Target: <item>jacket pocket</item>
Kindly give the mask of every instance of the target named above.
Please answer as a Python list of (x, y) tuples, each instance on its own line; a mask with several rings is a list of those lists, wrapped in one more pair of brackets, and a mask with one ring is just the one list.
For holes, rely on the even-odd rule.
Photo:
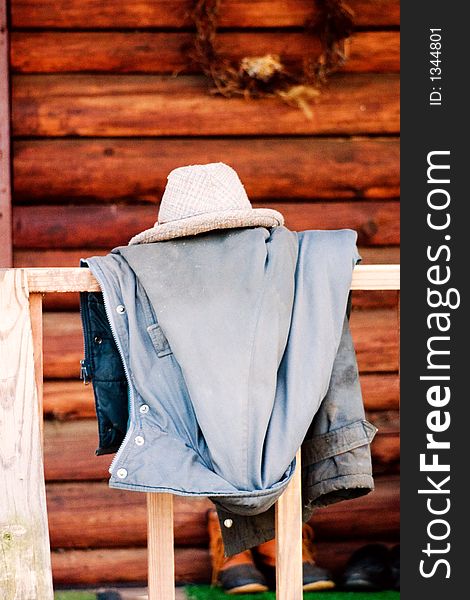
[(158, 357), (163, 357), (172, 354), (172, 351), (169, 345), (168, 341), (159, 325), (156, 323), (147, 327), (147, 331), (155, 348)]
[(303, 451), (307, 464), (313, 464), (326, 459), (342, 454), (371, 443), (378, 429), (366, 420), (360, 420), (331, 431), (315, 436), (309, 440), (305, 440), (303, 447)]

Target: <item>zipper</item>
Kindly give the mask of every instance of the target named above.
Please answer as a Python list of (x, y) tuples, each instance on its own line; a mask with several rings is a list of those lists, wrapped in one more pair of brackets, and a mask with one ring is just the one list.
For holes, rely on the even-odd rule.
[(90, 384), (91, 378), (89, 370), (89, 366), (90, 366), (86, 359), (86, 358), (80, 360), (80, 379), (83, 380), (84, 384), (86, 385)]
[(109, 467), (108, 471), (112, 474), (114, 466), (121, 456), (134, 428), (134, 414), (133, 389), (131, 385), (131, 379), (121, 346), (110, 316), (110, 312), (109, 301), (105, 292), (103, 283), (99, 275), (94, 271), (92, 271), (100, 286), (102, 293), (105, 310), (110, 329), (121, 359), (128, 386), (128, 403), (130, 423), (129, 427), (123, 440)]
[(79, 308), (81, 321), (84, 325), (83, 346), (83, 359), (80, 360), (80, 378), (86, 386), (89, 384), (92, 378), (91, 373), (91, 365), (90, 358), (91, 354), (89, 346), (90, 344), (90, 332), (89, 321), (87, 312), (82, 310), (82, 304), (84, 296), (81, 295), (85, 292), (81, 292), (80, 295)]

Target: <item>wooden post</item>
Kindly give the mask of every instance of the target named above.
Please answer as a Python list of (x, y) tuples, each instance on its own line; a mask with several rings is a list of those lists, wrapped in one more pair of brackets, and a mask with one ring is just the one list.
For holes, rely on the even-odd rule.
[(41, 439), (41, 447), (43, 444), (43, 431), (44, 427), (43, 416), (43, 329), (42, 306), (42, 294), (38, 293), (33, 293), (29, 295), (29, 306), (30, 310), (33, 344), (34, 367), (38, 406), (39, 423)]
[(165, 493), (147, 493), (148, 561), (148, 600), (175, 600), (174, 548), (173, 517), (173, 495)]
[(302, 514), (301, 487), (301, 454), (300, 449), (296, 455), (296, 469), (286, 489), (276, 503), (275, 518), (276, 540), (276, 600), (302, 600), (303, 595), (302, 582)]
[(11, 269), (0, 271), (0, 487), (1, 494), (0, 509), (0, 598), (7, 600), (53, 600), (53, 595), (44, 476), (40, 435), (37, 394), (35, 382), (32, 332), (29, 308), (26, 272)]
[(0, 267), (12, 267), (12, 234), (11, 211), (10, 136), (9, 80), (9, 51), (6, 0), (0, 0)]

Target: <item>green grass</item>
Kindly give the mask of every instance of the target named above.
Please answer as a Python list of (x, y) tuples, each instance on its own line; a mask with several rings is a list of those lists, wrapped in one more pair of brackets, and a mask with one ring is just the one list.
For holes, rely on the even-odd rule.
[[(400, 596), (399, 592), (393, 591), (369, 592), (346, 592), (331, 591), (327, 592), (316, 592), (304, 593), (304, 600), (399, 600)], [(231, 597), (235, 598), (238, 597), (244, 600), (275, 600), (275, 592), (270, 592), (232, 596), (226, 594), (219, 588), (212, 588), (209, 586), (186, 586), (186, 591), (189, 599), (194, 600), (227, 600)]]
[(54, 596), (54, 600), (96, 600), (96, 595), (95, 593), (76, 591), (64, 591), (60, 592), (55, 592)]

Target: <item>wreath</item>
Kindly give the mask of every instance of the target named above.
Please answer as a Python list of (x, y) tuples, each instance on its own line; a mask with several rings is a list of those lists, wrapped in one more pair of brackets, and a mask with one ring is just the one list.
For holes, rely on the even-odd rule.
[(218, 50), (216, 40), (221, 0), (194, 0), (191, 15), (196, 31), (190, 57), (212, 82), (213, 86), (210, 92), (228, 97), (242, 95), (248, 98), (279, 97), (289, 104), (300, 107), (311, 118), (311, 112), (308, 102), (318, 96), (320, 87), (326, 80), (328, 75), (343, 65), (346, 59), (345, 44), (353, 29), (353, 11), (341, 0), (315, 0), (311, 3), (315, 9), (314, 15), (307, 20), (304, 25), (305, 32), (318, 38), (321, 44), (321, 53), (318, 57), (306, 56), (302, 61), (301, 68), (289, 69), (283, 64), (282, 57), (270, 53), (263, 56), (245, 56), (237, 63), (222, 56)]

